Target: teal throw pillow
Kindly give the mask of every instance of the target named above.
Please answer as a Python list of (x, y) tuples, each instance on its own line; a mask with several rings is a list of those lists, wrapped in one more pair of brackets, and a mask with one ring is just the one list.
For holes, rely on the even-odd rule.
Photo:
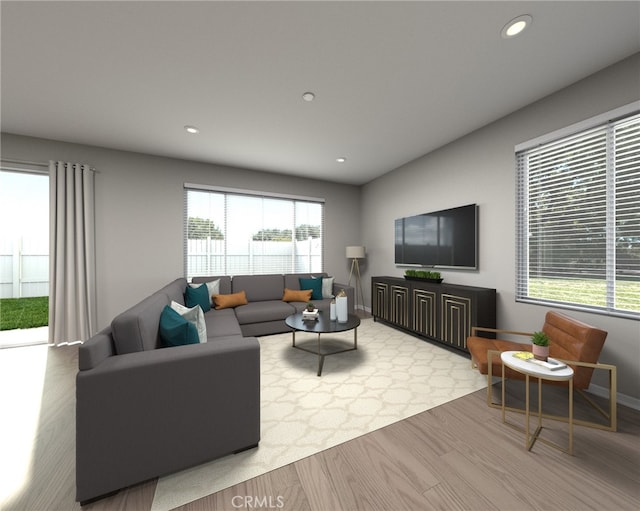
[(199, 304), (204, 313), (211, 309), (211, 297), (209, 296), (208, 287), (206, 283), (196, 287), (187, 286), (185, 293), (185, 304), (188, 308), (192, 308)]
[(299, 278), (300, 290), (312, 290), (311, 300), (323, 300), (322, 283), (323, 278)]
[(186, 320), (176, 311), (167, 305), (163, 310), (160, 317), (159, 333), (163, 346), (168, 347), (190, 344), (197, 344), (200, 342), (197, 329), (194, 324)]

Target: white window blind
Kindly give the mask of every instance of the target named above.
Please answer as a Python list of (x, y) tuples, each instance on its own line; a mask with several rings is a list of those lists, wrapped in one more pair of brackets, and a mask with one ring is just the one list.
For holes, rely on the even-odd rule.
[(556, 140), (517, 152), (517, 251), (516, 300), (573, 307), (616, 315), (640, 318), (640, 116), (636, 113)]
[(324, 204), (321, 199), (262, 194), (249, 191), (199, 188), (194, 185), (185, 185), (184, 196), (184, 245), (185, 275), (189, 278), (195, 276), (238, 275), (307, 272), (323, 272)]

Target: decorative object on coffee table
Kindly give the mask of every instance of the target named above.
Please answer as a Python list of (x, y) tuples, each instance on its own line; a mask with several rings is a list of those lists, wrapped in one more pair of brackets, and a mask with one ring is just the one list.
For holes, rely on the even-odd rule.
[(309, 302), (306, 307), (302, 314), (304, 320), (317, 320), (318, 318), (318, 314), (319, 314), (318, 310), (312, 302)]
[(345, 291), (342, 288), (336, 297), (336, 314), (338, 323), (343, 323), (347, 322), (348, 318), (348, 299)]
[(549, 354), (549, 344), (550, 340), (548, 336), (543, 331), (538, 331), (533, 334), (531, 339), (532, 343), (532, 352), (534, 356), (537, 360), (547, 361)]

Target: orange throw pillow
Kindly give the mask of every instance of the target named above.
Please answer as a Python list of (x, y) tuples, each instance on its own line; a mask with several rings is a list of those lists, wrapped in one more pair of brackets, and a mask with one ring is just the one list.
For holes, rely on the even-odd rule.
[(312, 294), (312, 290), (293, 290), (285, 288), (284, 291), (284, 295), (282, 300), (286, 302), (309, 302)]
[(232, 308), (240, 305), (244, 305), (248, 303), (245, 292), (244, 290), (239, 292), (230, 294), (223, 294), (213, 295), (214, 304), (216, 309)]

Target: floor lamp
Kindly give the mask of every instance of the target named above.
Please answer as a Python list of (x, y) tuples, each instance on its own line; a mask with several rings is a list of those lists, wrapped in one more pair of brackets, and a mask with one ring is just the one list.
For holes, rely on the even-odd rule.
[[(355, 301), (354, 308), (357, 309), (357, 304), (361, 303), (364, 309), (364, 301), (359, 264), (359, 259), (365, 259), (365, 246), (346, 246), (346, 256), (348, 259), (352, 259), (351, 269), (348, 284), (350, 285), (355, 271)], [(360, 302), (358, 300), (358, 293), (360, 293)]]

